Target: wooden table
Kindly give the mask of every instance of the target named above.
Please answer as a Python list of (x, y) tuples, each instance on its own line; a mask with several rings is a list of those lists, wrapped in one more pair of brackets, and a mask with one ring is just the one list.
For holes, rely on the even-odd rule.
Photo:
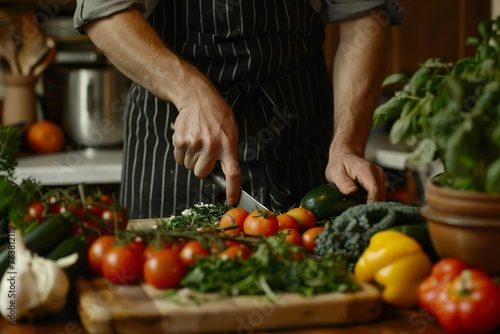
[[(387, 308), (381, 318), (375, 322), (359, 325), (341, 327), (321, 328), (309, 328), (289, 330), (268, 331), (264, 332), (255, 331), (251, 328), (243, 329), (238, 333), (251, 334), (286, 334), (362, 334), (366, 333), (375, 334), (431, 334), (446, 333), (431, 319), (427, 318), (420, 312), (416, 309), (408, 310), (403, 310)], [(0, 324), (0, 334), (85, 334), (85, 331), (81, 325), (75, 311), (65, 311), (57, 316), (48, 317), (40, 321), (30, 324), (26, 322), (18, 323), (14, 326), (8, 325), (4, 319)]]

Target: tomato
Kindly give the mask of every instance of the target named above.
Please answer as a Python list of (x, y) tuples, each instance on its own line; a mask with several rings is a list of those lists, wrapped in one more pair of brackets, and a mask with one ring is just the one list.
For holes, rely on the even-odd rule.
[(137, 246), (130, 244), (125, 245), (115, 246), (111, 248), (103, 255), (102, 264), (102, 268), (103, 276), (112, 283), (119, 284), (125, 284), (138, 281), (142, 274), (144, 261), (142, 253)]
[(277, 219), (279, 224), (279, 230), (290, 229), (296, 230), (296, 231), (300, 233), (300, 226), (298, 222), (291, 216), (288, 214), (285, 213), (277, 215)]
[(297, 231), (293, 229), (287, 228), (282, 231), (286, 233), (285, 236), (284, 241), (287, 243), (292, 244), (301, 245), (302, 243), (301, 237), (298, 231)]
[(233, 244), (221, 252), (217, 254), (218, 257), (224, 260), (231, 259), (246, 259), (249, 257), (250, 253), (250, 248), (242, 244)]
[(245, 219), (249, 214), (246, 210), (239, 208), (232, 208), (227, 211), (221, 218), (219, 222), (219, 228), (226, 228), (232, 225), (238, 225), (238, 228), (236, 228), (225, 230), (225, 233), (230, 234), (234, 234), (239, 233), (243, 231), (243, 226)]
[(500, 323), (498, 316), (500, 312), (500, 297), (496, 286), (491, 278), (482, 271), (475, 269), (465, 269), (447, 284), (441, 284), (437, 293), (433, 308), (435, 310), (438, 322), (444, 329), (450, 332), (471, 333), (484, 333), (493, 331)]
[(201, 257), (210, 255), (210, 252), (204, 248), (203, 247), (199, 241), (195, 240), (191, 240), (186, 243), (182, 248), (179, 253), (179, 255), (185, 264), (188, 266), (194, 263), (198, 257)]
[(316, 246), (315, 241), (316, 236), (324, 230), (324, 226), (318, 226), (309, 229), (304, 232), (301, 237), (302, 240), (302, 244), (308, 252), (313, 252), (315, 247)]
[(127, 221), (125, 215), (123, 211), (108, 209), (103, 209), (100, 215), (100, 220), (101, 218), (102, 223), (104, 223), (106, 227), (106, 231), (111, 232), (115, 231), (115, 222), (116, 224), (116, 230), (123, 230), (125, 229), (127, 225)]
[(35, 221), (39, 222), (43, 221), (44, 217), (43, 216), (45, 208), (44, 204), (39, 200), (34, 200), (27, 205), (26, 210), (26, 220), (30, 222)]
[(115, 236), (102, 236), (92, 242), (89, 247), (87, 254), (87, 262), (92, 271), (98, 274), (102, 275), (102, 261), (104, 253), (108, 250), (111, 249), (115, 241)]
[(184, 276), (186, 271), (186, 266), (180, 256), (175, 252), (166, 248), (154, 252), (146, 260), (143, 267), (143, 276), (145, 282), (159, 289), (164, 289), (177, 287)]
[(444, 258), (433, 265), (431, 273), (419, 286), (418, 292), (419, 304), (425, 311), (432, 315), (436, 313), (434, 309), (434, 303), (436, 300), (439, 286), (445, 282), (448, 282), (460, 274), (465, 269), (470, 267), (468, 264), (456, 258)]
[(279, 223), (276, 216), (271, 211), (259, 209), (254, 211), (247, 216), (244, 222), (244, 233), (248, 235), (256, 236), (258, 235), (271, 236), (277, 233), (279, 229)]
[(110, 204), (113, 203), (113, 200), (111, 196), (107, 194), (106, 194), (102, 193), (104, 194), (99, 195), (99, 200), (102, 202)]
[(313, 213), (309, 210), (305, 208), (296, 207), (287, 211), (286, 213), (294, 218), (298, 223), (302, 231), (309, 229), (310, 229), (316, 226), (316, 219)]

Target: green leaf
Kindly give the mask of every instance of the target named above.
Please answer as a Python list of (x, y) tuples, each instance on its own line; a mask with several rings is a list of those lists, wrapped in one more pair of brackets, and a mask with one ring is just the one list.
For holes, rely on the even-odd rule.
[(417, 95), (417, 93), (422, 84), (426, 82), (429, 77), (430, 69), (431, 68), (426, 67), (422, 67), (416, 71), (411, 78), (409, 84), (410, 91), (413, 95)]
[(500, 158), (498, 158), (487, 168), (485, 182), (485, 188), (488, 193), (499, 194), (500, 194)]
[(429, 163), (434, 160), (434, 157), (437, 150), (437, 146), (435, 142), (427, 138), (422, 140), (414, 151), (410, 153), (407, 158), (406, 163), (409, 168), (416, 168), (424, 165)]
[(393, 125), (391, 129), (389, 138), (391, 143), (396, 144), (402, 142), (405, 137), (407, 136), (408, 132), (408, 130), (410, 127), (412, 119), (411, 117), (405, 117), (403, 118), (399, 118)]
[(395, 73), (386, 77), (382, 84), (382, 87), (397, 83), (401, 83), (405, 84), (408, 83), (409, 79), (407, 75), (403, 73)]
[(374, 125), (377, 129), (382, 123), (395, 118), (399, 116), (406, 101), (396, 98), (398, 97), (393, 97), (377, 107), (374, 112)]

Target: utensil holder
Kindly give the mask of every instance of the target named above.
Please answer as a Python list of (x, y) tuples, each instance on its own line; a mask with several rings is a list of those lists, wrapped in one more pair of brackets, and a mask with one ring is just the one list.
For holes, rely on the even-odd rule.
[(23, 132), (32, 124), (36, 121), (36, 100), (35, 85), (37, 81), (37, 77), (33, 76), (15, 76), (9, 73), (4, 73), (3, 79), (4, 83), (4, 103), (2, 117), (2, 126), (18, 126), (21, 132)]

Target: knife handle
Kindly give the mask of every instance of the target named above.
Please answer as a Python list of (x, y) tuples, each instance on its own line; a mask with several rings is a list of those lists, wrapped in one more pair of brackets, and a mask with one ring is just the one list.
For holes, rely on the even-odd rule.
[(226, 189), (226, 182), (224, 177), (218, 174), (217, 175), (214, 169), (207, 177), (207, 181), (213, 183), (220, 188), (220, 189), (225, 191)]

